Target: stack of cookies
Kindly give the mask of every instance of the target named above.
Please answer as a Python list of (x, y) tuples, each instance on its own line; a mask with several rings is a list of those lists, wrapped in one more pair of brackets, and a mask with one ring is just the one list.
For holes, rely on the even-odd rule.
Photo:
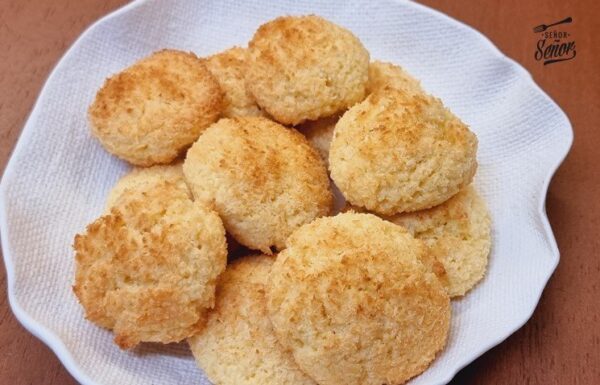
[[(104, 214), (74, 238), (76, 269), (74, 290), (89, 320), (114, 332), (116, 344), (127, 350), (142, 342), (172, 343), (187, 340), (198, 364), (213, 383), (222, 385), (275, 384), (367, 385), (402, 384), (425, 370), (446, 345), (451, 319), (451, 298), (463, 296), (484, 277), (490, 249), (491, 224), (486, 205), (471, 184), (476, 171), (477, 138), (464, 123), (398, 65), (371, 60), (367, 50), (353, 33), (317, 16), (280, 17), (259, 27), (246, 48), (235, 47), (207, 58), (175, 50), (163, 50), (141, 60), (105, 81), (89, 110), (92, 133), (107, 151), (135, 166), (109, 193)], [(346, 201), (343, 210), (335, 213), (333, 190), (337, 188)]]

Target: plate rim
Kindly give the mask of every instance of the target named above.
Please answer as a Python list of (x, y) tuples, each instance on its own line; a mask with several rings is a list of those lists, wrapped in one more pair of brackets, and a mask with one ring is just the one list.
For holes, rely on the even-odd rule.
[[(80, 384), (98, 385), (80, 367), (72, 354), (59, 337), (55, 333), (33, 319), (18, 303), (14, 294), (15, 277), (13, 260), (8, 242), (8, 229), (5, 193), (7, 175), (11, 175), (15, 166), (15, 156), (21, 149), (31, 130), (27, 129), (30, 121), (34, 121), (40, 101), (47, 90), (50, 81), (69, 56), (91, 31), (101, 24), (105, 24), (115, 17), (133, 10), (153, 0), (134, 0), (105, 15), (88, 26), (71, 45), (56, 64), (46, 79), (19, 136), (15, 146), (7, 163), (0, 182), (0, 235), (7, 279), (7, 295), (12, 312), (23, 327), (50, 348), (65, 368)], [(574, 133), (571, 122), (566, 114), (554, 100), (534, 81), (530, 73), (520, 64), (506, 55), (486, 36), (474, 28), (437, 10), (413, 1), (395, 0), (395, 2), (405, 4), (442, 19), (456, 27), (467, 31), (483, 43), (487, 51), (495, 55), (497, 60), (507, 63), (517, 71), (519, 79), (528, 83), (528, 86), (544, 98), (546, 102), (564, 118), (565, 128), (565, 145), (549, 167), (541, 188), (537, 211), (551, 250), (552, 265), (535, 299), (535, 306), (506, 333), (484, 345), (481, 349), (464, 359), (458, 361), (438, 385), (444, 385), (451, 381), (458, 372), (495, 346), (501, 343), (518, 330), (531, 318), (539, 303), (541, 296), (556, 268), (560, 259), (560, 252), (546, 213), (545, 204), (550, 182), (572, 147), (574, 138)]]

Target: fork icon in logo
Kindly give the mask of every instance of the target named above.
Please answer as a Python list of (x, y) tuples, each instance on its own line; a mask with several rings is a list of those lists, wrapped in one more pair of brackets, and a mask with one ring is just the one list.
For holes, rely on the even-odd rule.
[(535, 27), (534, 26), (533, 32), (536, 33), (544, 32), (544, 31), (553, 26), (559, 25), (562, 24), (571, 23), (572, 21), (572, 17), (568, 17), (562, 20), (548, 25), (542, 24)]

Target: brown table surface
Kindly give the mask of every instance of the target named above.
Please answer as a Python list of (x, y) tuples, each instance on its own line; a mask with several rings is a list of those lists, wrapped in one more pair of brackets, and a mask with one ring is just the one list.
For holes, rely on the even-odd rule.
[[(570, 154), (553, 179), (547, 199), (547, 211), (561, 251), (561, 262), (549, 283), (531, 320), (520, 330), (459, 373), (452, 384), (562, 384), (600, 384), (600, 238), (596, 236), (600, 226), (600, 49), (600, 35), (594, 35), (600, 24), (600, 1), (532, 0), (481, 1), (457, 0), (424, 0), (422, 2), (472, 26), (486, 35), (505, 53), (519, 62), (530, 71), (538, 84), (560, 105), (570, 118), (575, 132), (575, 141)], [(77, 36), (94, 20), (126, 2), (122, 0), (0, 0), (0, 170), (3, 170), (30, 110), (49, 72)], [(0, 384), (70, 384), (75, 382), (48, 348), (22, 328), (12, 314), (7, 302), (5, 270), (0, 267)], [(536, 36), (532, 31), (533, 26), (563, 19), (569, 15), (575, 21), (567, 27), (576, 43), (577, 55), (574, 60), (545, 66), (534, 59)]]

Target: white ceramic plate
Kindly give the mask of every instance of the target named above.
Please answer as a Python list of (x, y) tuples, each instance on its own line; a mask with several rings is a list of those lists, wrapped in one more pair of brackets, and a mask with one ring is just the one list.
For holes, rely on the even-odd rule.
[(169, 346), (145, 345), (132, 352), (121, 352), (112, 342), (112, 334), (86, 322), (71, 290), (73, 269), (72, 237), (100, 214), (107, 191), (128, 166), (108, 154), (90, 137), (85, 111), (104, 78), (155, 50), (167, 47), (186, 49), (203, 56), (235, 45), (244, 45), (260, 23), (282, 14), (317, 13), (351, 29), (370, 50), (372, 57), (397, 62), (421, 79), (425, 89), (438, 96), (473, 129), (479, 139), (479, 168), (476, 185), (488, 202), (493, 216), (493, 250), (486, 279), (464, 299), (454, 302), (451, 333), (448, 346), (427, 372), (413, 380), (412, 384), (445, 384), (457, 371), (514, 332), (530, 318), (545, 285), (558, 263), (559, 255), (543, 206), (550, 178), (569, 150), (573, 135), (568, 119), (522, 68), (499, 52), (485, 37), (461, 23), (415, 3), (388, 0), (379, 2), (337, 1), (318, 4), (308, 1), (162, 1), (137, 1), (109, 15), (89, 28), (65, 55), (50, 76), (23, 131), (2, 180), (0, 209), (3, 251), (8, 274), (8, 293), (13, 312), (24, 326), (51, 347), (74, 377), (84, 384), (208, 384), (184, 344)]

